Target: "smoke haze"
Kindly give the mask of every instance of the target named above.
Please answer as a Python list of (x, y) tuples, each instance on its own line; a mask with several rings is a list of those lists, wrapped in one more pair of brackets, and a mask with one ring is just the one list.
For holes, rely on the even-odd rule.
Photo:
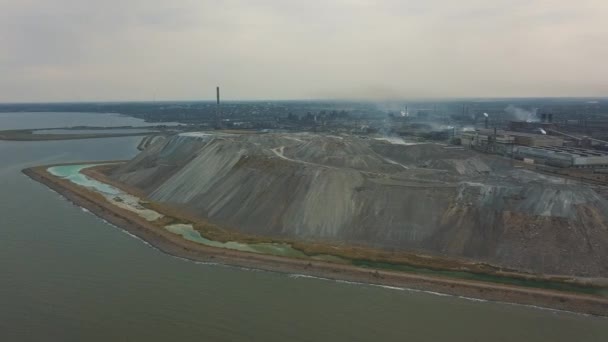
[(510, 115), (512, 119), (520, 121), (532, 122), (536, 122), (540, 121), (537, 114), (537, 109), (532, 110), (528, 110), (511, 105), (509, 105), (505, 110), (506, 113)]

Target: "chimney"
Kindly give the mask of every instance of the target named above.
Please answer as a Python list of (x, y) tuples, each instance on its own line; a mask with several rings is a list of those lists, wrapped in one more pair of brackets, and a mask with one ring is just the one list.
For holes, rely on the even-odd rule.
[(220, 97), (220, 88), (218, 85), (216, 88), (216, 128), (218, 128), (219, 129), (221, 125), (221, 116)]
[(485, 120), (485, 128), (488, 129), (488, 121), (489, 119), (486, 115)]

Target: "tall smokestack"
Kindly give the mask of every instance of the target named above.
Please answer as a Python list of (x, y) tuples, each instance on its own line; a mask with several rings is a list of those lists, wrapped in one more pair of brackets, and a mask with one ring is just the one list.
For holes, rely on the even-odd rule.
[(221, 116), (220, 97), (220, 88), (218, 85), (216, 88), (216, 128), (222, 128), (220, 127), (221, 123)]

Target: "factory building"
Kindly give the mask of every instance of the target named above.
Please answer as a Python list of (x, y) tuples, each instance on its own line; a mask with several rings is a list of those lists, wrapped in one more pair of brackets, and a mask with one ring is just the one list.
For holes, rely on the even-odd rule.
[(608, 153), (600, 151), (570, 147), (545, 146), (541, 147), (515, 146), (513, 149), (513, 156), (524, 160), (531, 163), (542, 164), (559, 167), (588, 168), (608, 168)]
[(518, 132), (509, 132), (515, 139), (515, 145), (532, 146), (563, 146), (564, 142), (564, 139), (553, 136), (546, 135), (540, 134), (524, 133)]
[(485, 145), (494, 142), (502, 144), (513, 144), (515, 140), (512, 136), (505, 134), (504, 135), (504, 131), (498, 131), (494, 135), (493, 131), (487, 130), (478, 130), (474, 131), (466, 131), (461, 133), (461, 144), (464, 146), (471, 147)]
[(461, 138), (462, 145), (474, 148), (483, 147), (490, 144), (501, 145), (512, 145), (535, 146), (562, 146), (565, 141), (561, 138), (545, 135), (510, 131), (483, 129), (474, 131), (462, 132)]

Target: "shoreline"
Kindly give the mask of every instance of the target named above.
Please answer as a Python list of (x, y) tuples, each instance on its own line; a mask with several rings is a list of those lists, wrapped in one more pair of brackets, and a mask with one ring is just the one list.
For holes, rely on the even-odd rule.
[[(212, 236), (211, 240), (223, 242), (235, 241), (249, 243), (281, 243), (292, 247), (310, 256), (319, 255), (335, 256), (347, 263), (371, 269), (388, 270), (418, 274), (414, 271), (407, 271), (396, 269), (400, 266), (411, 267), (428, 270), (432, 272), (463, 272), (472, 276), (493, 277), (505, 280), (543, 282), (561, 285), (588, 288), (600, 288), (608, 290), (608, 278), (564, 276), (566, 275), (538, 274), (511, 269), (481, 261), (461, 258), (427, 254), (417, 251), (394, 251), (388, 252), (360, 245), (342, 245), (338, 247), (330, 243), (325, 243), (317, 241), (305, 241), (286, 238), (258, 237), (231, 231), (200, 218), (190, 212), (165, 204), (146, 200), (149, 208), (173, 219), (178, 222), (187, 222), (191, 224), (204, 236)], [(107, 176), (104, 163), (81, 170), (82, 174), (97, 181), (110, 185), (127, 193), (143, 199), (148, 198), (141, 190), (116, 181)], [(429, 274), (440, 277), (459, 279), (469, 279), (451, 275)], [(480, 279), (472, 279), (487, 283), (510, 284), (505, 282)], [(574, 289), (563, 289), (555, 288), (555, 290), (573, 293), (582, 293)], [(547, 287), (512, 284), (521, 287), (551, 288)], [(327, 260), (335, 263), (340, 261)], [(393, 270), (391, 266), (398, 267)]]
[(76, 205), (84, 208), (99, 217), (141, 239), (164, 253), (194, 261), (214, 263), (318, 278), (323, 279), (401, 288), (499, 302), (512, 303), (565, 311), (603, 316), (608, 316), (608, 298), (591, 295), (536, 288), (531, 288), (483, 282), (475, 280), (467, 280), (360, 267), (351, 265), (312, 260), (299, 259), (237, 251), (207, 246), (183, 239), (179, 236), (159, 227), (129, 211), (113, 206), (100, 195), (63, 179), (52, 176), (46, 170), (49, 166), (38, 166), (21, 171), (30, 178), (47, 186), (57, 192)]
[(92, 139), (111, 138), (125, 137), (148, 136), (152, 134), (148, 132), (136, 133), (90, 133), (82, 134), (84, 133), (66, 134), (40, 134), (26, 133), (26, 130), (15, 130), (11, 131), (0, 131), (0, 140), (9, 141), (51, 141), (74, 140)]

